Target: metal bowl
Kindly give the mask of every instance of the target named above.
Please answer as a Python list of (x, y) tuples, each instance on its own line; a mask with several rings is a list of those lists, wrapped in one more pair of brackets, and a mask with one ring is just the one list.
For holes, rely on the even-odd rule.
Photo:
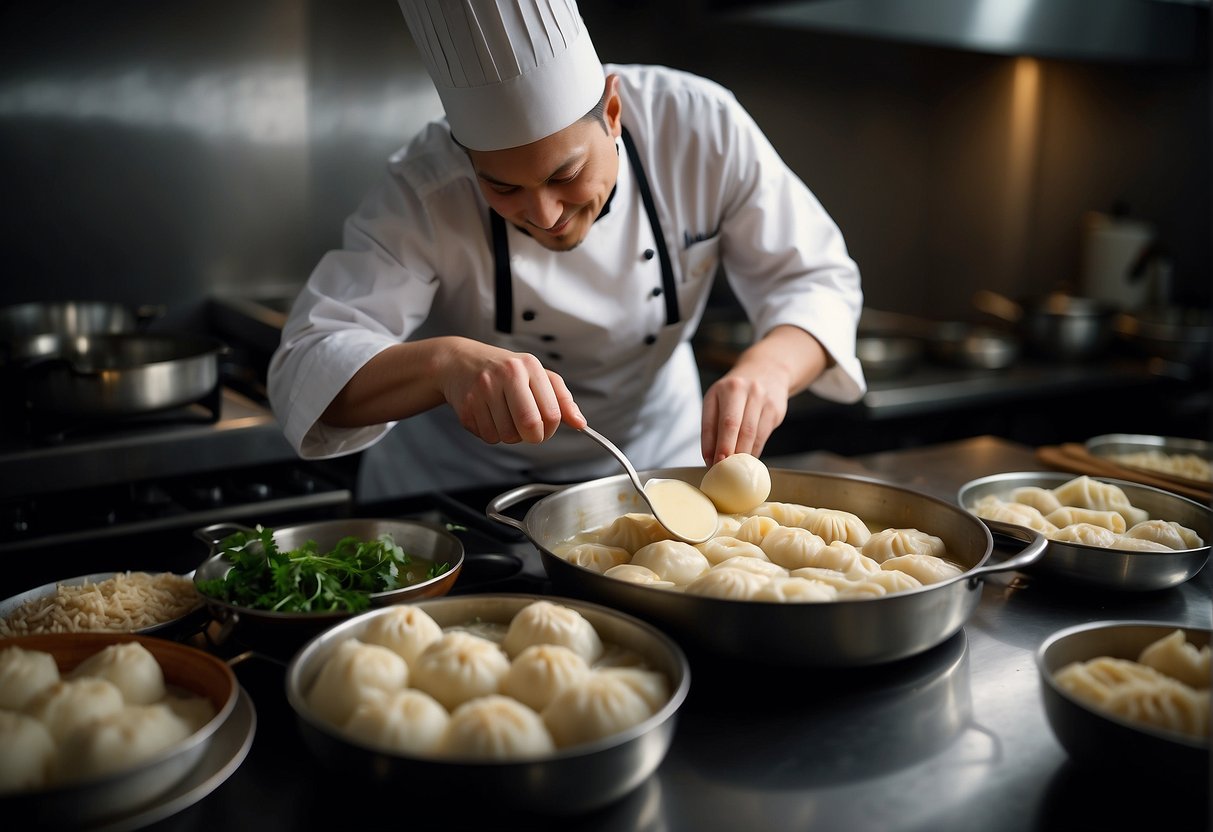
[[(1178, 629), (1184, 630), (1188, 641), (1200, 648), (1210, 643), (1210, 631), (1154, 622), (1097, 621), (1060, 630), (1045, 640), (1036, 653), (1036, 663), (1040, 678), (1042, 700), (1051, 729), (1061, 744), (1074, 759), (1088, 764), (1128, 769), (1195, 773), (1208, 770), (1210, 746), (1208, 741), (1129, 721), (1093, 708), (1060, 688), (1054, 681), (1055, 673), (1070, 662), (1090, 660), (1102, 656), (1135, 660), (1146, 646)], [(1207, 787), (1207, 774), (1202, 780)]]
[(166, 684), (208, 698), (217, 712), (209, 722), (180, 743), (127, 770), (91, 780), (0, 796), (0, 815), (7, 818), (37, 818), (39, 825), (55, 828), (84, 828), (115, 820), (162, 795), (190, 773), (206, 753), (213, 739), (235, 708), (240, 690), (236, 677), (228, 665), (211, 654), (183, 644), (154, 637), (126, 634), (89, 632), (30, 635), (0, 640), (0, 651), (12, 646), (53, 654), (62, 674), (68, 673), (87, 658), (113, 644), (136, 641), (149, 650), (163, 669)]
[[(386, 533), (408, 554), (437, 563), (450, 563), (450, 569), (435, 577), (393, 590), (371, 593), (370, 601), (373, 608), (445, 595), (451, 590), (461, 571), (464, 561), (464, 548), (460, 539), (444, 528), (423, 521), (355, 518), (319, 521), (276, 528), (272, 534), (280, 550), (296, 549), (313, 540), (321, 552), (330, 549), (347, 536), (371, 541)], [(350, 619), (355, 613), (341, 611), (312, 613), (280, 612), (250, 608), (204, 595), (209, 610), (223, 628), (216, 637), (221, 643), (238, 626), (243, 638), (258, 642), (297, 646), (331, 625)], [(204, 527), (195, 531), (195, 536), (212, 547), (213, 553), (194, 571), (195, 582), (224, 577), (232, 567), (231, 561), (217, 548), (224, 538), (238, 531), (253, 532), (249, 527), (226, 523)]]
[(1213, 463), (1213, 443), (1197, 439), (1135, 434), (1106, 434), (1090, 438), (1083, 444), (1087, 451), (1093, 455), (1130, 469), (1170, 479), (1176, 479), (1206, 488), (1211, 484), (1209, 480), (1198, 480), (1148, 468), (1120, 462), (1116, 457), (1123, 454), (1145, 452), (1156, 452), (1166, 454), (1191, 454)]
[(986, 326), (955, 321), (941, 323), (934, 327), (928, 343), (928, 348), (932, 356), (943, 363), (964, 368), (994, 370), (1009, 367), (1017, 361), (1020, 351), (1020, 340), (1014, 334)]
[(906, 336), (861, 333), (856, 340), (855, 350), (866, 378), (870, 380), (882, 380), (899, 378), (907, 374), (917, 366), (922, 355), (923, 347), (920, 340)]
[[(1195, 531), (1206, 543), (1201, 548), (1168, 552), (1124, 551), (1068, 542), (1049, 540), (1043, 557), (1024, 571), (1067, 580), (1102, 589), (1133, 591), (1154, 591), (1178, 586), (1196, 575), (1204, 566), (1210, 555), (1210, 539), (1213, 535), (1213, 511), (1194, 501), (1163, 490), (1132, 482), (1102, 477), (1091, 477), (1097, 481), (1114, 485), (1123, 490), (1133, 506), (1143, 509), (1153, 518), (1177, 522)], [(1016, 488), (1032, 486), (1053, 489), (1078, 476), (1063, 472), (1010, 472), (983, 477), (964, 484), (958, 492), (957, 503), (966, 509), (988, 494), (1005, 498)]]
[(673, 696), (653, 716), (633, 728), (592, 743), (564, 748), (545, 758), (500, 762), (468, 762), (390, 753), (353, 742), (311, 711), (305, 697), (324, 661), (341, 642), (358, 637), (375, 617), (387, 611), (374, 609), (339, 624), (310, 641), (291, 659), (286, 678), (287, 697), (306, 743), (320, 760), (374, 789), (391, 788), (422, 794), (437, 804), (472, 800), (488, 809), (561, 815), (591, 811), (623, 797), (643, 783), (661, 764), (673, 738), (677, 713), (689, 691), (690, 669), (684, 654), (672, 640), (646, 623), (597, 605), (557, 597), (517, 594), (502, 594), (432, 599), (415, 603), (443, 627), (479, 622), (507, 625), (516, 612), (536, 600), (548, 600), (575, 609), (595, 627), (604, 642), (637, 652), (649, 668), (665, 673)]

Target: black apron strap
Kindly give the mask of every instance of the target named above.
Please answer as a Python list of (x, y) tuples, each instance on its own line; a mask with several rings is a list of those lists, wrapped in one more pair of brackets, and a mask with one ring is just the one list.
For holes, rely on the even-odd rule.
[(676, 289), (672, 265), (647, 178), (629, 131), (624, 127), (622, 131), (622, 139), (633, 170), (654, 238), (662, 275), (662, 281), (666, 310), (666, 325), (677, 324), (680, 319)]
[(512, 332), (512, 273), (510, 267), (507, 232), (504, 220), (499, 214), (490, 208), (490, 224), (494, 257), (495, 279), (495, 326), (498, 331), (508, 334)]

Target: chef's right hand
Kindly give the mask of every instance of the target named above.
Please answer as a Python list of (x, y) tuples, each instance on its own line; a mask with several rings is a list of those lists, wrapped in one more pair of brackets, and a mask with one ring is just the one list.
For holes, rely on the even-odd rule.
[(461, 337), (447, 353), (439, 374), (442, 396), (455, 411), (463, 427), (487, 443), (539, 443), (551, 437), (563, 421), (577, 430), (585, 427), (586, 421), (560, 375), (545, 368), (534, 355), (514, 352)]

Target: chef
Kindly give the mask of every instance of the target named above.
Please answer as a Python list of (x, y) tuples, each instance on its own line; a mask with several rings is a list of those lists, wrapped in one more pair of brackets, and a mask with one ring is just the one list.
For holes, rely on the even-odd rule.
[[(359, 453), (359, 500), (498, 484), (580, 481), (619, 473), (618, 463), (579, 430), (587, 423), (619, 445), (640, 469), (710, 464), (738, 451), (757, 455), (786, 414), (788, 397), (805, 389), (830, 400), (856, 401), (866, 387), (854, 350), (861, 295), (858, 271), (835, 224), (730, 93), (706, 79), (659, 66), (602, 65), (573, 0), (400, 0), (401, 9), (446, 111), (389, 160), (387, 175), (346, 222), (343, 248), (323, 256), (294, 305), (269, 370), (269, 397), (288, 439), (304, 459)], [(755, 341), (704, 395), (690, 343), (720, 268), (754, 327)]]

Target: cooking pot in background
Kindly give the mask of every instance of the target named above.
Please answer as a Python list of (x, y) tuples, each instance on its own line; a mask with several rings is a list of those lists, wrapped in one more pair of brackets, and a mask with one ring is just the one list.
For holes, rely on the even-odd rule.
[(1021, 336), (1029, 350), (1040, 357), (1066, 361), (1082, 361), (1101, 356), (1111, 344), (1114, 333), (1113, 327), (1118, 311), (1117, 307), (1105, 301), (1073, 295), (1060, 291), (1020, 303), (990, 290), (980, 290), (974, 294), (973, 303), (981, 311), (1012, 325)]
[(1005, 368), (1015, 363), (1020, 354), (1020, 340), (1015, 334), (999, 328), (960, 320), (944, 321), (931, 320), (898, 312), (892, 312), (864, 307), (860, 323), (860, 342), (866, 331), (879, 332), (890, 338), (912, 339), (918, 342), (920, 353), (925, 345), (925, 354), (938, 363), (965, 369), (996, 370)]
[(1155, 306), (1121, 314), (1117, 317), (1114, 326), (1117, 335), (1144, 355), (1175, 363), (1196, 371), (1208, 371), (1213, 355), (1213, 316), (1208, 309), (1177, 306)]
[(19, 360), (29, 357), (45, 355), (54, 350), (56, 337), (64, 336), (135, 333), (143, 330), (150, 321), (164, 314), (164, 308), (155, 306), (131, 307), (122, 303), (99, 301), (63, 301), (59, 302), (33, 302), (0, 307), (0, 361)]

